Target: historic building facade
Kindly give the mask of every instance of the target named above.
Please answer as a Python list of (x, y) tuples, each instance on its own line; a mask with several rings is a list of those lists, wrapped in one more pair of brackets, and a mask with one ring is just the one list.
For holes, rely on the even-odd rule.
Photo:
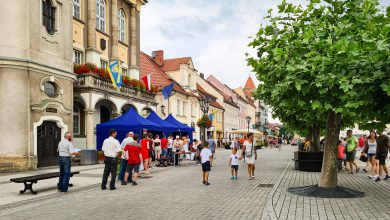
[(4, 32), (0, 36), (0, 82), (0, 131), (2, 135), (0, 142), (0, 171), (6, 171), (25, 170), (31, 168), (47, 166), (57, 163), (57, 145), (66, 131), (72, 130), (73, 84), (75, 77), (72, 70), (72, 25), (71, 21), (72, 3), (68, 0), (2, 0), (0, 4), (2, 11), (0, 23), (0, 29)]
[[(78, 65), (88, 63), (94, 63), (97, 67), (106, 68), (112, 61), (119, 60), (121, 64), (122, 75), (135, 80), (140, 80), (140, 14), (141, 6), (148, 1), (142, 0), (73, 0), (73, 64)], [(114, 88), (110, 80), (95, 74), (78, 74), (74, 86), (73, 127), (75, 146), (81, 149), (96, 149), (96, 140), (95, 129), (97, 124), (116, 118), (125, 112), (131, 107), (135, 108), (141, 115), (145, 116), (151, 111), (156, 111), (155, 95), (149, 92), (132, 87), (124, 84), (119, 88)]]

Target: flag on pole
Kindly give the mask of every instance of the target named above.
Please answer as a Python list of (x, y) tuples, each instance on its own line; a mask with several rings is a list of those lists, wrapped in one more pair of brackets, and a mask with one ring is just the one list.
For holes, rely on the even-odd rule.
[(163, 94), (164, 99), (168, 99), (170, 96), (173, 89), (174, 83), (173, 81), (172, 83), (164, 87), (162, 91), (162, 96)]
[(120, 87), (122, 85), (122, 81), (121, 72), (120, 64), (119, 60), (115, 60), (114, 62), (109, 65), (109, 67), (107, 67), (107, 71), (109, 72), (109, 75), (113, 84), (114, 88)]
[(145, 85), (147, 90), (150, 91), (151, 91), (151, 74), (150, 74), (146, 75), (146, 76), (142, 78), (142, 82), (143, 81)]

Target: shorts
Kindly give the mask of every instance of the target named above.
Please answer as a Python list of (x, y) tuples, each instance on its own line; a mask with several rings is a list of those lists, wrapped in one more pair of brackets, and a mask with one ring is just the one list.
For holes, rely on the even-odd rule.
[(356, 156), (356, 151), (354, 150), (350, 152), (347, 152), (346, 155), (346, 161), (351, 162), (355, 160)]
[(168, 149), (164, 148), (166, 149), (162, 149), (162, 156), (164, 156), (164, 157), (168, 156)]
[(205, 161), (207, 162), (202, 163), (202, 170), (203, 172), (207, 172), (211, 171), (211, 166), (210, 161)]
[(156, 156), (161, 154), (162, 150), (161, 151), (161, 147), (156, 147), (154, 148), (155, 154)]
[(368, 153), (367, 156), (369, 158), (376, 156), (375, 155), (375, 153)]
[(388, 154), (387, 152), (383, 152), (376, 155), (376, 156), (379, 161), (379, 165), (385, 165), (386, 163), (386, 161)]
[(126, 171), (126, 172), (131, 173), (133, 173), (134, 170), (134, 173), (139, 173), (140, 168), (140, 164), (127, 164)]
[(231, 169), (235, 170), (236, 172), (238, 169), (238, 165), (231, 165)]

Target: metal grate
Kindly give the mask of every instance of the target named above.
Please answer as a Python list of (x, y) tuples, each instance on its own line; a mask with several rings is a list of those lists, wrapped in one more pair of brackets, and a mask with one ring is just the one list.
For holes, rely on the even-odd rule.
[(258, 187), (263, 188), (271, 188), (275, 185), (273, 184), (259, 184)]

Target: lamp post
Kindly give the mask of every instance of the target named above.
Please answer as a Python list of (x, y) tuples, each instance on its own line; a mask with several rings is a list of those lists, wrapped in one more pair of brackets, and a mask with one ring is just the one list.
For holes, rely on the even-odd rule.
[(250, 115), (249, 117), (248, 115), (246, 118), (248, 125), (248, 133), (249, 131), (249, 127), (251, 119)]
[[(203, 118), (205, 115), (206, 117), (209, 110), (209, 103), (208, 99), (204, 98), (200, 100), (200, 108), (203, 113)], [(206, 140), (206, 127), (202, 128), (203, 137), (202, 138), (204, 144)]]

